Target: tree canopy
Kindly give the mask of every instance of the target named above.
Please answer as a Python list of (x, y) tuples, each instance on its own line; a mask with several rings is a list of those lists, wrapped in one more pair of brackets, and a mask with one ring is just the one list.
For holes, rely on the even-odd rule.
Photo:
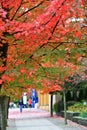
[(0, 82), (1, 86), (5, 89), (9, 88), (8, 86), (14, 87), (18, 86), (22, 86), (33, 87), (37, 86), (45, 88), (47, 91), (51, 91), (50, 88), (53, 89), (53, 86), (57, 85), (61, 85), (61, 79), (62, 77), (67, 79), (68, 76), (74, 73), (77, 69), (78, 64), (82, 59), (82, 57), (87, 57), (87, 26), (86, 22), (87, 14), (87, 4), (86, 0), (30, 0), (1, 0), (0, 3)]

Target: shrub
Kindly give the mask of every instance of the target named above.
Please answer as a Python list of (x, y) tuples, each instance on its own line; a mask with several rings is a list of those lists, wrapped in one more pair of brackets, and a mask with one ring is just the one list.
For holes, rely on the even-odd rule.
[(80, 117), (85, 118), (87, 118), (87, 112), (81, 112), (80, 115)]
[(60, 111), (64, 110), (63, 102), (62, 101), (58, 101), (60, 102), (55, 103), (53, 107), (53, 111), (57, 113), (62, 112)]
[(69, 112), (70, 111), (83, 113), (81, 112), (87, 112), (87, 106), (85, 105), (82, 104), (84, 103), (78, 103), (80, 102), (76, 103), (73, 105), (68, 107)]
[(75, 104), (77, 104), (77, 102), (75, 101), (68, 101), (67, 103), (67, 107), (71, 106)]

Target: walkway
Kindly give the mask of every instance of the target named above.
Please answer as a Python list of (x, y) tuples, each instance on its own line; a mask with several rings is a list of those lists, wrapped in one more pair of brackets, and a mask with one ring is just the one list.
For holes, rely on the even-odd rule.
[(30, 108), (32, 109), (26, 108), (26, 109), (24, 108), (22, 113), (20, 113), (18, 108), (16, 109), (10, 109), (9, 112), (9, 117), (7, 130), (87, 130), (87, 127), (81, 126), (78, 124), (74, 123), (70, 121), (69, 120), (67, 125), (64, 124), (64, 119), (62, 117), (58, 117), (54, 116), (55, 117), (50, 117), (50, 116), (49, 112), (42, 110), (38, 109), (34, 109)]

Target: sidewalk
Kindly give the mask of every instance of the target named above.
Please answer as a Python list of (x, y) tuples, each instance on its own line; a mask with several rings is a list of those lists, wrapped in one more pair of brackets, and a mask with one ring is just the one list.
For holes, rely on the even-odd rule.
[(15, 109), (9, 109), (9, 114), (8, 125), (7, 130), (87, 130), (87, 127), (81, 126), (79, 124), (73, 123), (74, 122), (68, 120), (68, 124), (66, 126), (64, 123), (64, 118), (60, 117), (58, 117), (54, 115), (54, 117), (50, 117), (50, 113), (46, 111), (40, 109), (28, 108), (24, 109), (26, 108), (24, 108), (22, 113), (20, 113), (19, 108)]
[(9, 109), (9, 114), (8, 118), (11, 119), (23, 119), (30, 118), (28, 119), (32, 118), (36, 118), (45, 117), (50, 117), (50, 113), (48, 111), (40, 110), (42, 109), (28, 108), (23, 108), (22, 114), (21, 112), (20, 114), (20, 109), (19, 108), (15, 108), (13, 109)]
[(9, 112), (9, 117), (7, 130), (61, 130), (63, 129), (59, 127), (54, 124), (47, 119), (51, 117), (50, 116), (49, 112), (38, 109), (34, 109), (30, 108), (32, 109), (26, 108), (28, 109), (23, 109), (23, 112), (21, 113), (20, 114), (19, 109), (10, 109)]

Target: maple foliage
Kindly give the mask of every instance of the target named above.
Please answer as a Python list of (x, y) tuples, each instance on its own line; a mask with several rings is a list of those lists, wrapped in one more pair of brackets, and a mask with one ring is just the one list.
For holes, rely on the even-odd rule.
[[(87, 34), (86, 29), (87, 26), (86, 21), (86, 16), (87, 4), (85, 0), (81, 0), (77, 2), (77, 0), (47, 0), (14, 0), (1, 0), (0, 3), (0, 84), (5, 83), (9, 86), (10, 82), (12, 81), (11, 86), (14, 81), (15, 85), (19, 85), (20, 87), (20, 83), (24, 86), (33, 84), (36, 85), (35, 83), (37, 79), (35, 76), (36, 71), (37, 73), (38, 67), (44, 68), (45, 66), (48, 67), (54, 67), (61, 65), (61, 70), (65, 66), (73, 68), (73, 72), (75, 70), (74, 66), (71, 62), (80, 61), (83, 55), (86, 56), (86, 53), (84, 49), (81, 50), (82, 46), (86, 47), (87, 43), (86, 38)], [(66, 58), (60, 57), (64, 59), (63, 60), (59, 60), (55, 54), (55, 59), (56, 65), (51, 64), (51, 61), (47, 61), (44, 63), (42, 62), (44, 58), (45, 55), (48, 55), (48, 52), (55, 53), (55, 49), (56, 50), (61, 53), (59, 54), (65, 53)], [(76, 53), (75, 54), (73, 57), (72, 52), (72, 51)], [(77, 49), (77, 52), (74, 51), (76, 50), (73, 49)], [(46, 53), (46, 48), (48, 49)], [(71, 59), (69, 58), (72, 57)], [(68, 61), (71, 60), (70, 62)]]

